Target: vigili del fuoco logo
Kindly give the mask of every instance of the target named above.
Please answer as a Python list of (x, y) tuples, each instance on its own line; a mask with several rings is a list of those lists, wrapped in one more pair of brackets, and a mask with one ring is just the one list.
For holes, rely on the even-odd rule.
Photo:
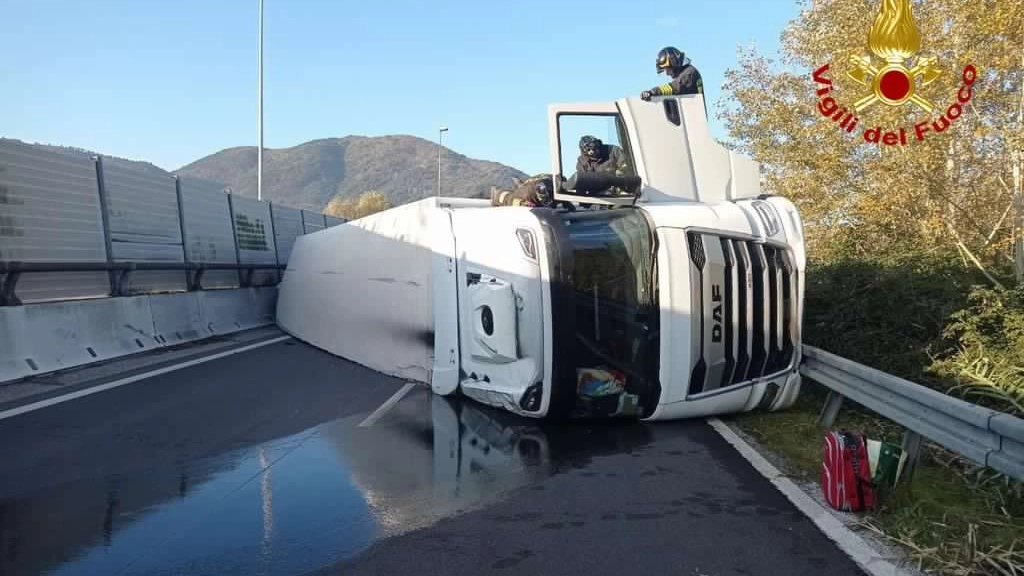
[(944, 133), (963, 113), (963, 108), (972, 98), (972, 88), (977, 78), (976, 66), (969, 64), (963, 68), (960, 86), (951, 104), (942, 111), (937, 111), (936, 106), (917, 91), (930, 84), (943, 74), (937, 56), (921, 54), (921, 35), (913, 19), (910, 0), (882, 0), (880, 10), (868, 32), (868, 47), (872, 55), (852, 55), (849, 60), (851, 68), (846, 74), (863, 87), (864, 92), (851, 106), (852, 110), (840, 104), (833, 95), (833, 82), (827, 75), (831, 65), (825, 64), (813, 72), (813, 79), (817, 86), (817, 111), (851, 134), (860, 123), (857, 113), (874, 106), (885, 105), (893, 107), (912, 105), (929, 116), (911, 126), (888, 130), (876, 125), (864, 128), (863, 139), (867, 143), (906, 146), (911, 138), (921, 142), (930, 134)]

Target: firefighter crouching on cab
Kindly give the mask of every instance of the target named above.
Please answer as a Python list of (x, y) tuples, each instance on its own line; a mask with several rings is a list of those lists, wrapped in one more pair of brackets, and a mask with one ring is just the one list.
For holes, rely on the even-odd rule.
[[(634, 174), (624, 150), (618, 146), (605, 144), (600, 139), (586, 134), (579, 142), (580, 154), (577, 159), (576, 172), (568, 181), (559, 175), (559, 187), (564, 190), (574, 190), (578, 174), (582, 172), (599, 172), (622, 176)], [(491, 189), (491, 205), (499, 206), (556, 207), (551, 174), (539, 174), (521, 181), (514, 178), (512, 190), (503, 190)], [(612, 194), (633, 195), (627, 191), (614, 187), (609, 190)], [(590, 207), (584, 203), (581, 207)]]
[[(551, 174), (539, 174), (523, 180), (513, 179), (513, 185), (511, 190), (498, 190), (492, 187), (491, 196), (491, 205), (497, 206), (555, 207), (555, 201)], [(560, 183), (565, 179), (560, 177)]]

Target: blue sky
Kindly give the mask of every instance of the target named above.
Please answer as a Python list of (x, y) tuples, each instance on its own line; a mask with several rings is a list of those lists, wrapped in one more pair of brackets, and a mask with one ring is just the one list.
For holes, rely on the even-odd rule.
[[(444, 144), (471, 157), (499, 161), (533, 174), (550, 169), (546, 112), (549, 102), (605, 101), (636, 94), (660, 81), (654, 70), (654, 56), (663, 45), (674, 45), (688, 54), (703, 75), (710, 109), (719, 97), (723, 71), (735, 64), (737, 44), (754, 44), (764, 51), (776, 51), (781, 28), (798, 13), (795, 0), (645, 1), (578, 0), (497, 2), (440, 1), (264, 0), (264, 144), (269, 148), (293, 146), (312, 139), (350, 135), (411, 134), (436, 141), (438, 126), (449, 126)], [(221, 148), (257, 144), (257, 0), (4, 0), (0, 26), (0, 136), (87, 148), (108, 154), (150, 161), (170, 171)], [(715, 120), (711, 129), (723, 134)]]

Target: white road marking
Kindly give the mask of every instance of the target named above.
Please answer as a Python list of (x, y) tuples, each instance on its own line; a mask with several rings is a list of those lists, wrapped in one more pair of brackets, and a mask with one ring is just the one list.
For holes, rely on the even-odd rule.
[(375, 411), (362, 422), (358, 427), (366, 427), (370, 426), (374, 423), (396, 404), (411, 390), (417, 386), (414, 382), (407, 383), (386, 401)]
[(52, 398), (28, 404), (0, 412), (0, 420), (6, 419), (72, 400), (132, 383), (152, 377), (186, 368), (221, 358), (291, 339), (291, 336), (283, 336), (263, 341), (196, 359), (139, 374)]
[(717, 418), (707, 418), (708, 423), (730, 444), (760, 473), (774, 485), (830, 539), (860, 567), (872, 576), (894, 576), (914, 573), (902, 570), (881, 555), (870, 545), (787, 477), (723, 422)]

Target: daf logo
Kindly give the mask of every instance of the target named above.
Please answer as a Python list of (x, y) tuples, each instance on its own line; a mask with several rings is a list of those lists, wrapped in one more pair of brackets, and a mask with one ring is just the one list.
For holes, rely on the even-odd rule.
[(775, 212), (768, 203), (761, 201), (755, 201), (751, 204), (760, 217), (762, 222), (766, 228), (767, 235), (772, 236), (776, 235), (780, 230), (780, 223)]
[(722, 305), (721, 286), (717, 284), (712, 284), (712, 300), (713, 304), (712, 317), (713, 321), (712, 330), (712, 343), (720, 343), (722, 340)]

